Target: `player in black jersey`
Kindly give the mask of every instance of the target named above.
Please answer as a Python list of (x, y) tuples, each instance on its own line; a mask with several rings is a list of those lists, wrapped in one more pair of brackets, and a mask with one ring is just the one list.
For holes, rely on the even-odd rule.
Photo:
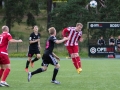
[[(38, 33), (38, 26), (34, 26), (33, 31), (30, 35), (29, 40), (29, 46), (28, 55), (28, 59), (26, 63), (25, 71), (28, 72), (29, 72), (28, 68), (30, 63), (32, 68), (34, 65), (33, 63), (38, 60), (40, 59), (41, 55), (40, 54), (40, 50), (38, 49), (42, 48), (40, 46), (40, 33)], [(32, 60), (32, 57), (35, 53), (36, 57)]]
[(100, 39), (99, 38), (97, 44), (101, 46), (104, 46), (105, 44), (105, 39), (104, 41), (103, 36), (101, 36)]
[(110, 46), (114, 46), (115, 44), (115, 40), (113, 36), (112, 35), (109, 39), (109, 44)]
[(119, 35), (117, 41), (116, 39), (117, 50), (120, 51), (120, 37)]
[(56, 34), (56, 29), (53, 27), (52, 27), (48, 29), (50, 35), (48, 39), (47, 40), (44, 55), (43, 53), (42, 60), (43, 60), (41, 66), (42, 64), (42, 67), (37, 69), (38, 70), (32, 71), (34, 72), (29, 72), (28, 75), (28, 81), (30, 81), (30, 79), (33, 75), (46, 71), (49, 64), (56, 66), (55, 67), (53, 73), (53, 75), (51, 83), (60, 84), (60, 82), (56, 80), (56, 78), (58, 71), (60, 67), (60, 66), (57, 60), (60, 60), (60, 58), (53, 53), (54, 45), (55, 43), (58, 44), (63, 42), (69, 39), (69, 38), (66, 37), (61, 40), (57, 40), (56, 36), (55, 38)]

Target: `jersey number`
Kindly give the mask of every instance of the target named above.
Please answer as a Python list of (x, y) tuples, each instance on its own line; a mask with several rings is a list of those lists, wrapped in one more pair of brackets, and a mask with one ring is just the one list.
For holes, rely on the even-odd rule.
[(0, 45), (2, 42), (3, 37), (0, 37)]

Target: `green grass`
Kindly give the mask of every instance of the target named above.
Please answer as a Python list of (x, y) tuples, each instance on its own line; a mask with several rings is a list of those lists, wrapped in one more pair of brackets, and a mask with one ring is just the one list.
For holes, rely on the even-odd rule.
[[(120, 60), (118, 59), (103, 59), (105, 58), (99, 59), (96, 58), (92, 59), (93, 58), (85, 59), (84, 58), (80, 61), (82, 62), (82, 67), (83, 71), (81, 74), (77, 74), (77, 73), (71, 61), (72, 60), (61, 59), (60, 63), (61, 67), (58, 74), (57, 79), (62, 83), (59, 85), (57, 85), (50, 83), (53, 71), (53, 66), (49, 66), (47, 71), (43, 73), (37, 74), (32, 77), (30, 82), (27, 82), (27, 74), (24, 70), (25, 65), (27, 58), (11, 58), (11, 72), (8, 78), (7, 77), (7, 81), (10, 85), (10, 87), (9, 88), (5, 87), (0, 87), (0, 90), (120, 90), (120, 69)], [(41, 63), (41, 60), (40, 60), (35, 63), (35, 67), (33, 68), (29, 67), (30, 71), (32, 71), (40, 67)]]

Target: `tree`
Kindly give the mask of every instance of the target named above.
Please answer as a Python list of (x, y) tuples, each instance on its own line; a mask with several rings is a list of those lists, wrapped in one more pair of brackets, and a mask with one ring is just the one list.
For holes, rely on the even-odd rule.
[[(116, 22), (120, 21), (120, 1), (118, 0), (112, 1), (114, 0), (96, 0), (99, 1), (104, 1), (105, 5), (106, 6), (101, 8), (101, 6), (102, 5), (98, 4), (98, 13), (96, 13), (96, 9), (94, 8), (89, 8), (92, 10), (90, 11), (85, 8), (86, 6), (90, 1), (91, 0), (68, 0), (68, 2), (66, 3), (58, 3), (57, 6), (51, 13), (52, 18), (49, 24), (52, 26), (55, 26), (58, 30), (59, 31), (65, 27), (70, 26), (75, 26), (76, 23), (79, 22), (83, 23), (85, 29), (87, 26), (87, 22), (95, 22), (93, 21), (98, 22)], [(94, 31), (92, 32), (94, 37), (95, 34), (96, 35), (100, 34), (102, 35), (104, 33), (108, 33), (109, 36), (113, 31), (108, 31), (105, 30), (97, 32), (99, 34), (94, 33)], [(85, 30), (84, 28), (83, 30)]]
[(40, 1), (42, 0), (4, 0), (5, 4), (4, 12), (4, 16), (3, 21), (5, 21), (7, 26), (10, 28), (11, 31), (11, 27), (15, 24), (13, 23), (16, 22), (20, 24), (24, 16), (27, 16), (27, 24), (32, 26), (36, 24), (36, 22), (34, 16), (34, 15), (38, 15), (40, 12)]
[(58, 6), (54, 9), (53, 10), (51, 13), (51, 18), (52, 16), (50, 23), (48, 23), (52, 26), (55, 26), (58, 31), (59, 29), (59, 31), (65, 27), (70, 26), (75, 26), (75, 25), (77, 22), (86, 23), (88, 18), (90, 17), (85, 17), (88, 15), (88, 11), (85, 9), (86, 1), (84, 0), (68, 0), (68, 2), (66, 3), (59, 3), (55, 6)]

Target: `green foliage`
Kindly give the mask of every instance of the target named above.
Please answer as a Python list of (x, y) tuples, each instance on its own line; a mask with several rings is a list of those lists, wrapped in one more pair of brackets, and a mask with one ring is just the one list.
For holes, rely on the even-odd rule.
[(27, 57), (26, 54), (26, 52), (17, 52), (15, 53), (9, 53), (9, 56), (12, 57)]
[(32, 26), (36, 25), (35, 17), (34, 17), (32, 13), (28, 13), (27, 16), (28, 17), (27, 20), (27, 25), (29, 26), (33, 25)]
[[(105, 0), (106, 7), (101, 7), (100, 3), (98, 1), (97, 13), (95, 8), (90, 8), (90, 10), (88, 10), (84, 7), (91, 1), (89, 0), (68, 0), (68, 2), (66, 3), (56, 3), (56, 9), (55, 7), (51, 13), (51, 16), (52, 18), (50, 23), (48, 23), (52, 25), (50, 26), (55, 26), (58, 31), (62, 30), (65, 27), (71, 26), (75, 26), (76, 23), (79, 22), (83, 23), (84, 27), (83, 31), (85, 32), (87, 31), (84, 31), (86, 27), (87, 27), (87, 22), (119, 22), (120, 20), (120, 1), (118, 0), (112, 1), (114, 0)], [(120, 32), (118, 30), (114, 31), (115, 30), (109, 30), (111, 31), (107, 30), (103, 29), (104, 30), (91, 30), (90, 33), (92, 34), (92, 38), (97, 39), (100, 35), (104, 35), (103, 36), (108, 38), (114, 32), (116, 36), (117, 35), (120, 34)], [(106, 35), (107, 32), (107, 37)]]
[(59, 7), (54, 8), (52, 12), (51, 13), (51, 18), (52, 16), (51, 23), (50, 22), (51, 26), (55, 26), (56, 28), (56, 29), (60, 30), (65, 27), (70, 26), (76, 26), (74, 25), (78, 22), (80, 22), (84, 23), (84, 22), (86, 23), (85, 19), (86, 20), (87, 18), (85, 16), (85, 15), (87, 12), (87, 10), (85, 8), (85, 2), (82, 0), (71, 0), (66, 3), (60, 3), (62, 4), (57, 6)]
[(40, 1), (42, 0), (4, 0), (5, 4), (4, 12), (4, 16), (3, 21), (5, 21), (7, 26), (9, 26), (10, 30), (11, 28), (14, 24), (14, 22), (17, 22), (19, 25), (22, 21), (23, 17), (27, 15), (27, 24), (32, 26), (36, 24), (36, 22), (34, 16), (39, 14), (40, 12)]

